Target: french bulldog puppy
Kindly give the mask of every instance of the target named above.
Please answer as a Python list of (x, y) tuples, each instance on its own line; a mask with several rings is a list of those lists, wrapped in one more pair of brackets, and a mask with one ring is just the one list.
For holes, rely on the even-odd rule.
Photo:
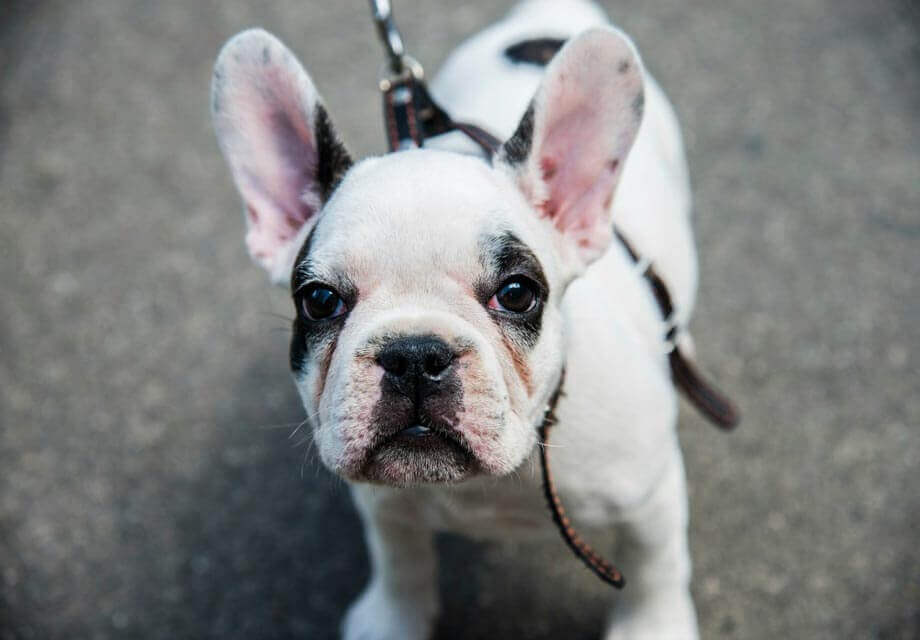
[[(479, 123), (506, 140), (491, 160), (456, 133), (429, 140), (425, 147), (352, 162), (311, 79), (288, 48), (258, 28), (234, 36), (221, 51), (213, 75), (212, 110), (217, 137), (244, 203), (248, 251), (277, 284), (290, 285), (296, 310), (289, 360), (322, 463), (348, 481), (364, 525), (372, 566), (370, 583), (345, 616), (342, 633), (347, 640), (428, 638), (439, 610), (433, 533), (446, 530), (481, 537), (556, 536), (540, 488), (538, 427), (565, 374), (551, 446), (555, 484), (575, 524), (598, 535), (615, 527), (627, 587), (615, 596), (606, 638), (697, 637), (690, 582), (685, 476), (676, 431), (677, 401), (667, 362), (664, 324), (651, 290), (625, 248), (611, 238), (614, 223), (669, 285), (679, 326), (685, 327), (691, 314), (697, 277), (688, 180), (679, 127), (666, 97), (644, 69), (632, 40), (608, 23), (600, 8), (583, 0), (529, 0), (455, 50), (432, 85), (433, 95), (458, 119)], [(508, 47), (543, 37), (568, 40), (546, 67), (511, 60)]]

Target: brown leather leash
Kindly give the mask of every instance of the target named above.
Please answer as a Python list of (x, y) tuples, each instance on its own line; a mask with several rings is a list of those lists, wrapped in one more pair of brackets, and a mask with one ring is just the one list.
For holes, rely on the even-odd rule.
[(557, 387), (549, 400), (544, 418), (538, 430), (540, 441), (539, 445), (544, 494), (551, 511), (552, 518), (563, 539), (575, 555), (594, 573), (603, 581), (619, 589), (624, 588), (625, 580), (622, 573), (587, 544), (574, 528), (557, 493), (548, 460), (548, 440), (550, 428), (557, 423), (555, 409), (559, 399), (564, 394), (563, 385), (565, 374), (563, 370)]
[[(389, 152), (422, 147), (425, 139), (454, 131), (462, 132), (478, 145), (490, 161), (502, 145), (499, 139), (477, 125), (453, 120), (432, 98), (424, 82), (424, 73), (420, 64), (405, 53), (401, 37), (395, 26), (388, 0), (369, 0), (379, 34), (387, 51), (390, 71), (380, 82)], [(614, 227), (614, 235), (635, 264), (644, 266), (642, 275), (648, 284), (659, 308), (666, 330), (664, 337), (673, 382), (691, 403), (716, 426), (724, 430), (732, 430), (740, 422), (740, 414), (735, 404), (713, 384), (706, 379), (680, 349), (678, 339), (681, 328), (674, 321), (674, 306), (669, 290), (650, 262), (644, 260), (623, 234)], [(562, 388), (564, 376), (562, 372), (558, 386), (550, 399), (542, 422), (538, 429), (540, 440), (540, 457), (544, 491), (553, 520), (565, 542), (577, 557), (603, 581), (617, 588), (621, 588), (626, 584), (622, 573), (589, 546), (576, 531), (566, 513), (556, 489), (550, 469), (547, 448), (550, 429), (556, 422), (555, 409), (559, 399), (564, 393)], [(513, 44), (504, 53), (508, 59), (517, 63), (545, 66), (564, 44), (564, 39), (540, 38)]]

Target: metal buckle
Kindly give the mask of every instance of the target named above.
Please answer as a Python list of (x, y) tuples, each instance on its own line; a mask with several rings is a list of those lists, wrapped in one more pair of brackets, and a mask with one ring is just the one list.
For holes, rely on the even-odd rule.
[(388, 73), (386, 64), (381, 70), (378, 86), (381, 92), (385, 93), (391, 90), (394, 85), (410, 79), (421, 82), (424, 78), (424, 70), (421, 64), (414, 58), (406, 54), (402, 54), (400, 58), (401, 69), (397, 72), (393, 72), (391, 66)]

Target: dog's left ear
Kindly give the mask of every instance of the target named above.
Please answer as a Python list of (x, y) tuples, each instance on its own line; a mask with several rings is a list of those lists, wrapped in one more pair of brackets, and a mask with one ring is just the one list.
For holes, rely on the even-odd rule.
[(299, 246), (294, 243), (306, 226), (314, 223), (318, 212), (353, 161), (335, 133), (311, 79), (291, 52), (277, 38), (261, 29), (252, 29), (236, 35), (222, 49), (215, 64), (212, 86), (212, 118), (219, 143), (245, 205), (247, 228), (246, 243), (252, 258), (268, 271), (273, 282), (280, 284), (288, 280)]
[(495, 165), (509, 171), (525, 196), (538, 213), (551, 219), (563, 238), (567, 253), (573, 253), (581, 268), (604, 253), (612, 237), (610, 205), (626, 159), (640, 125), (643, 107), (643, 75), (641, 62), (633, 45), (623, 33), (613, 28), (595, 28), (581, 34), (565, 45), (548, 66), (539, 89), (514, 134), (502, 147)]

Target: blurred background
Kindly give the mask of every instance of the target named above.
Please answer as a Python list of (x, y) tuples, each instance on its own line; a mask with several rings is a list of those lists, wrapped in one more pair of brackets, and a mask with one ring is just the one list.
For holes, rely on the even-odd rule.
[[(322, 470), (307, 447), (287, 438), (303, 416), (286, 364), (291, 304), (284, 291), (272, 289), (244, 252), (241, 206), (211, 131), (207, 104), (211, 65), (223, 41), (243, 28), (259, 24), (278, 34), (303, 59), (350, 148), (359, 156), (384, 149), (376, 82), (382, 59), (365, 2), (3, 2), (0, 16), (0, 638), (334, 638), (341, 614), (368, 576), (361, 532), (345, 486)], [(695, 597), (705, 638), (920, 638), (920, 400), (917, 369), (920, 325), (920, 12), (913, 0), (696, 0), (607, 0), (610, 17), (634, 36), (648, 66), (670, 95), (683, 122), (695, 192), (702, 281), (694, 327), (701, 363), (743, 406), (746, 420), (735, 434), (721, 435), (685, 406), (680, 427), (691, 491)], [(613, 595), (552, 540), (544, 545), (481, 545), (445, 536), (441, 584), (445, 610), (437, 632), (443, 638), (597, 638)], [(504, 14), (509, 3), (396, 0), (396, 15), (410, 50), (433, 72), (455, 43)]]

